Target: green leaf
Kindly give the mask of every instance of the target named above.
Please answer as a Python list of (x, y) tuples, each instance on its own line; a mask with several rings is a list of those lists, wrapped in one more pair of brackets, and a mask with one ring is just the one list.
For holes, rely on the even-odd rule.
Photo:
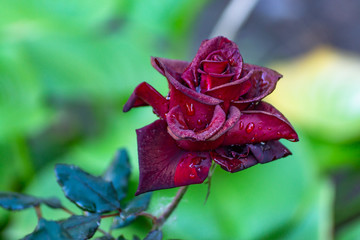
[(45, 240), (43, 239), (52, 240), (73, 240), (73, 238), (68, 234), (66, 230), (65, 230), (60, 226), (58, 222), (52, 221), (48, 221), (44, 219), (40, 219), (39, 223), (35, 231), (29, 235), (25, 236), (24, 240)]
[(163, 236), (162, 231), (158, 230), (153, 230), (155, 231), (152, 231), (146, 236), (144, 240), (161, 240)]
[(146, 210), (148, 207), (151, 199), (152, 193), (146, 193), (135, 197), (132, 201), (130, 201), (125, 209), (121, 212), (119, 217), (114, 217), (114, 222), (111, 228), (116, 229), (124, 227), (130, 224), (137, 218), (137, 214)]
[(58, 222), (60, 223), (62, 228), (66, 230), (71, 237), (75, 239), (88, 239), (92, 237), (95, 233), (100, 225), (101, 220), (100, 216), (95, 214), (96, 215), (82, 216), (75, 216), (77, 215), (72, 216), (68, 219)]
[(12, 192), (0, 192), (0, 206), (8, 210), (22, 210), (31, 207), (38, 206), (41, 202), (41, 200), (35, 197), (23, 194), (16, 193)]
[(64, 207), (58, 198), (53, 197), (51, 198), (40, 199), (42, 200), (42, 203), (46, 204), (48, 207), (56, 209), (60, 209), (64, 208)]
[(146, 210), (148, 208), (151, 198), (152, 194), (150, 191), (149, 193), (145, 193), (138, 196), (134, 197), (134, 199), (128, 203), (125, 209), (121, 212), (120, 216), (126, 217), (131, 215), (135, 215), (141, 212)]
[(93, 212), (101, 213), (119, 210), (121, 205), (117, 199), (117, 195), (116, 191), (113, 186), (110, 182), (106, 181), (100, 177), (93, 176), (74, 165), (58, 164), (55, 168), (56, 175), (57, 181), (61, 187), (66, 197), (74, 203), (79, 207), (86, 211)]
[(131, 171), (131, 168), (128, 155), (126, 150), (125, 149), (122, 149), (118, 150), (111, 164), (103, 175), (103, 178), (108, 181), (112, 183), (117, 193), (118, 199), (119, 201), (125, 198), (128, 187), (129, 179)]

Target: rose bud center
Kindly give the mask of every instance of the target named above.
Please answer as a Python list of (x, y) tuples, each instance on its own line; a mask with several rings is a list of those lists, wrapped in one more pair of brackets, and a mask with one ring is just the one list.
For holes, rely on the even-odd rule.
[(201, 61), (200, 68), (197, 70), (200, 75), (200, 92), (204, 93), (209, 90), (216, 87), (227, 83), (231, 81), (233, 75), (230, 71), (230, 65), (229, 60), (225, 58), (219, 53), (215, 53), (209, 55), (205, 60)]

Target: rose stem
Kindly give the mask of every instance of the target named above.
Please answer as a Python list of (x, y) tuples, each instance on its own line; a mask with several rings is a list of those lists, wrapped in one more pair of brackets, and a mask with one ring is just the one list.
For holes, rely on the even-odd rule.
[(35, 206), (34, 207), (35, 211), (38, 219), (39, 221), (42, 217), (42, 213), (39, 205)]
[(162, 226), (163, 224), (168, 218), (176, 208), (184, 195), (186, 193), (188, 186), (182, 186), (184, 187), (180, 187), (176, 195), (173, 200), (170, 204), (165, 210), (160, 217), (158, 217), (154, 226), (153, 225), (153, 229), (156, 229)]

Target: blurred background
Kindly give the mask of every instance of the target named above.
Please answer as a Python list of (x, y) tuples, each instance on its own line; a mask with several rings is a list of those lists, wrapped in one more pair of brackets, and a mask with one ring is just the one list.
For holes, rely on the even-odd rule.
[[(138, 178), (135, 129), (142, 127), (156, 119), (150, 108), (135, 109), (124, 115), (121, 108), (139, 82), (147, 81), (165, 95), (167, 91), (166, 80), (150, 66), (150, 55), (191, 61), (203, 39), (222, 34), (236, 42), (246, 62), (271, 67), (284, 75), (273, 94), (267, 99), (286, 115), (299, 133), (300, 143), (283, 142), (294, 152), (292, 156), (264, 165), (259, 165), (235, 174), (230, 174), (218, 168), (213, 177), (210, 197), (204, 205), (207, 188), (205, 184), (190, 187), (184, 199), (164, 227), (165, 239), (300, 239), (360, 239), (360, 14), (360, 1), (356, 0), (196, 0), (83, 0), (71, 1), (49, 0), (0, 0), (0, 191), (18, 191), (44, 197), (57, 196), (63, 198), (53, 172), (55, 163), (73, 163), (94, 174), (101, 174), (118, 148), (125, 147), (129, 150), (133, 168), (131, 180), (131, 195), (136, 190)], [(36, 216), (32, 209), (20, 212), (10, 213), (0, 209), (0, 239), (18, 239), (33, 231), (36, 225)], [(158, 191), (154, 195), (150, 211), (157, 215), (174, 196), (176, 189)], [(145, 219), (138, 219), (136, 225), (117, 231), (129, 238), (135, 233), (144, 237), (151, 226)], [(44, 207), (44, 216), (48, 219), (61, 219), (68, 215)], [(63, 200), (64, 204), (74, 210), (72, 204)], [(105, 229), (108, 222), (102, 221)]]

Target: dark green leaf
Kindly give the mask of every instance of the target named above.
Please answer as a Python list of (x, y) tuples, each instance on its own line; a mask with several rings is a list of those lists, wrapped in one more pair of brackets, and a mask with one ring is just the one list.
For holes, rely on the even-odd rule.
[(46, 204), (48, 207), (56, 209), (60, 209), (64, 208), (59, 199), (54, 197), (50, 198), (41, 199), (42, 203)]
[(103, 236), (95, 238), (95, 240), (116, 240), (112, 237), (108, 236)]
[(88, 239), (92, 237), (95, 233), (100, 225), (100, 223), (101, 219), (99, 215), (79, 216), (74, 215), (67, 219), (60, 222), (62, 228), (66, 230), (71, 237), (75, 239)]
[(150, 191), (149, 193), (145, 193), (135, 197), (132, 201), (130, 201), (124, 210), (120, 215), (120, 216), (127, 217), (131, 215), (135, 215), (141, 212), (146, 210), (148, 208), (151, 198), (152, 194)]
[(128, 155), (126, 150), (125, 149), (122, 149), (118, 150), (111, 164), (106, 171), (103, 176), (104, 179), (108, 181), (112, 182), (114, 187), (117, 192), (118, 198), (119, 201), (123, 199), (126, 195), (130, 175), (131, 171), (131, 168)]
[(153, 230), (155, 231), (152, 231), (146, 236), (144, 240), (161, 240), (163, 236), (162, 231), (158, 230)]
[(130, 224), (138, 217), (135, 215), (130, 215), (130, 216), (123, 218), (125, 217), (115, 217), (114, 220), (113, 225), (112, 223), (111, 229), (117, 229), (122, 228), (129, 225)]
[(135, 197), (132, 201), (129, 202), (127, 206), (121, 213), (119, 217), (114, 217), (114, 222), (112, 226), (112, 229), (116, 229), (124, 227), (128, 225), (132, 222), (137, 218), (137, 214), (141, 212), (146, 210), (148, 208), (152, 194), (153, 193), (146, 193)]
[(133, 237), (133, 240), (141, 240), (140, 237), (136, 236), (135, 234)]
[(91, 212), (95, 212), (100, 213), (114, 211), (120, 209), (120, 204), (117, 198), (117, 194), (112, 184), (112, 183), (106, 181), (102, 178), (93, 176), (87, 173), (76, 166), (63, 164), (58, 164), (55, 169), (57, 180), (61, 187), (66, 197), (76, 204), (76, 205), (85, 210)]
[(122, 235), (118, 237), (117, 240), (126, 240), (126, 238)]
[(40, 219), (39, 223), (35, 231), (24, 238), (24, 240), (45, 240), (43, 239), (50, 240), (73, 240), (73, 238), (61, 227), (59, 223), (52, 221), (48, 221), (44, 219)]
[(0, 206), (8, 210), (22, 210), (31, 207), (39, 205), (41, 202), (41, 200), (32, 196), (27, 195), (18, 193), (10, 192), (0, 192)]

